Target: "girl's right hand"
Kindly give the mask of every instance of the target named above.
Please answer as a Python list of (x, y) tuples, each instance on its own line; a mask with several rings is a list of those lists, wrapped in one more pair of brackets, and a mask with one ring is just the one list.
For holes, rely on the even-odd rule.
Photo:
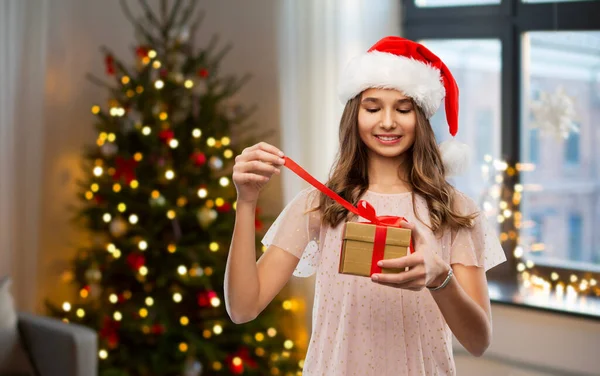
[(236, 188), (238, 197), (238, 202), (256, 202), (261, 190), (270, 179), (273, 174), (279, 174), (281, 171), (281, 167), (285, 162), (283, 158), (284, 153), (275, 147), (264, 142), (259, 143), (245, 149), (240, 155), (236, 156), (232, 179)]

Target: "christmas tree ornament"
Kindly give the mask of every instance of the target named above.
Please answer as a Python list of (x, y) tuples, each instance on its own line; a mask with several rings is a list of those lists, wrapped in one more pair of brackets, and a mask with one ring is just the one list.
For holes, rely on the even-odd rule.
[(207, 78), (209, 76), (209, 72), (208, 69), (204, 68), (200, 68), (197, 73), (199, 77), (203, 78)]
[(216, 170), (220, 170), (223, 166), (223, 162), (222, 159), (216, 156), (212, 156), (209, 161), (209, 163), (212, 169)]
[(174, 134), (173, 130), (169, 129), (164, 129), (159, 132), (159, 139), (165, 144), (167, 144), (174, 138)]
[(85, 275), (86, 281), (90, 283), (91, 284), (100, 282), (102, 278), (102, 274), (101, 272), (96, 265), (94, 265), (87, 270), (86, 269)]
[(234, 353), (227, 356), (226, 361), (229, 367), (229, 370), (234, 374), (238, 375), (244, 373), (244, 366), (247, 366), (249, 368), (256, 368), (257, 364), (255, 360), (250, 356), (250, 353), (247, 347), (243, 347)]
[(159, 194), (157, 197), (150, 197), (149, 202), (152, 207), (162, 207), (166, 204), (166, 200), (163, 196)]
[(206, 207), (202, 207), (198, 212), (197, 214), (197, 218), (202, 228), (205, 229), (209, 227), (215, 221), (218, 216), (218, 213), (214, 210), (210, 208)]
[(150, 47), (146, 46), (138, 46), (136, 49), (136, 54), (139, 59), (142, 59), (148, 56), (148, 53), (150, 49)]
[(113, 156), (117, 153), (118, 149), (117, 145), (115, 143), (111, 142), (106, 142), (100, 147), (102, 155), (108, 158), (112, 157)]
[(194, 164), (199, 167), (203, 166), (206, 162), (206, 157), (204, 153), (200, 152), (196, 152), (192, 154), (191, 159), (192, 159)]
[(169, 74), (169, 78), (175, 82), (179, 84), (183, 83), (184, 81), (184, 75), (180, 72), (172, 72)]
[(531, 103), (531, 109), (534, 119), (530, 127), (540, 129), (542, 133), (546, 134), (554, 138), (558, 141), (568, 138), (571, 133), (578, 133), (579, 129), (575, 122), (577, 116), (574, 99), (568, 95), (562, 86), (558, 86), (553, 93), (541, 92), (538, 100)]
[(136, 272), (139, 271), (140, 268), (145, 265), (145, 259), (144, 255), (138, 252), (133, 252), (128, 255), (126, 259), (127, 263), (132, 270)]
[(182, 375), (183, 376), (201, 376), (203, 368), (202, 363), (197, 359), (193, 357), (188, 357), (185, 362), (184, 365), (184, 369)]
[(109, 75), (115, 75), (116, 71), (114, 58), (112, 55), (108, 54), (107, 56), (106, 54), (105, 61), (106, 73)]
[(120, 156), (117, 156), (115, 162), (116, 166), (115, 168), (115, 172), (113, 176), (113, 180), (118, 181), (123, 179), (128, 186), (132, 181), (136, 179), (135, 169), (139, 163), (133, 158), (126, 159)]
[(109, 230), (112, 236), (118, 238), (122, 236), (126, 233), (128, 229), (128, 225), (126, 221), (122, 218), (119, 216), (112, 220), (109, 225)]
[(93, 300), (97, 299), (101, 296), (102, 292), (102, 288), (100, 284), (96, 282), (92, 282), (89, 286), (88, 292), (89, 296), (89, 299), (93, 299)]
[(166, 330), (164, 326), (165, 325), (163, 325), (159, 323), (155, 323), (157, 324), (153, 324), (150, 331), (151, 333), (156, 335), (160, 335), (164, 334)]
[(98, 332), (99, 338), (106, 341), (107, 345), (111, 348), (117, 347), (119, 340), (119, 333), (118, 333), (120, 326), (120, 322), (112, 319), (108, 316), (105, 316), (101, 327)]
[(217, 211), (220, 213), (224, 213), (228, 212), (232, 209), (232, 205), (228, 202), (224, 202), (222, 205), (218, 206), (217, 207)]

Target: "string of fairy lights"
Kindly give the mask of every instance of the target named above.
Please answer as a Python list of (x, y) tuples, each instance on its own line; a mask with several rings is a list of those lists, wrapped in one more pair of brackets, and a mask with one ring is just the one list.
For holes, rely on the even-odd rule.
[(589, 273), (566, 272), (559, 270), (554, 270), (549, 273), (541, 273), (537, 271), (535, 262), (527, 256), (526, 252), (543, 252), (546, 248), (543, 243), (537, 243), (527, 242), (520, 233), (529, 226), (535, 225), (532, 221), (524, 220), (520, 207), (524, 192), (540, 192), (544, 188), (537, 184), (530, 184), (524, 185), (519, 182), (517, 176), (535, 170), (535, 165), (531, 163), (517, 163), (512, 165), (503, 160), (495, 160), (488, 154), (482, 167), (482, 174), (485, 181), (493, 181), (486, 193), (488, 199), (484, 200), (483, 207), (486, 212), (496, 216), (497, 223), (501, 226), (500, 239), (503, 244), (512, 246), (512, 252), (516, 261), (515, 265), (518, 275), (518, 282), (525, 288), (533, 288), (541, 291), (546, 294), (553, 294), (558, 298), (569, 297), (573, 298), (579, 295), (593, 295), (600, 296), (600, 290), (597, 280)]

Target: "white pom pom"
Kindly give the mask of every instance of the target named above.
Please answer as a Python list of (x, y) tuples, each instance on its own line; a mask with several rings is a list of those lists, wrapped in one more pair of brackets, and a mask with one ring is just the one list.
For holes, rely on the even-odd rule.
[(439, 145), (446, 174), (446, 177), (462, 175), (468, 170), (470, 164), (471, 154), (471, 150), (469, 146), (458, 141), (454, 138), (443, 142)]

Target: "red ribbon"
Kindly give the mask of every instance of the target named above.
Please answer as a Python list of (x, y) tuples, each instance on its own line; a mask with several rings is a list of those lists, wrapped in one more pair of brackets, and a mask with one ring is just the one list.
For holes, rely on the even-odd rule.
[[(376, 225), (373, 252), (371, 263), (371, 274), (376, 273), (381, 273), (382, 269), (376, 263), (384, 258), (385, 241), (387, 236), (387, 227), (402, 228), (401, 221), (409, 222), (403, 217), (391, 216), (377, 216), (376, 211), (370, 203), (364, 200), (358, 202), (356, 207), (351, 204), (329, 188), (317, 180), (291, 159), (288, 157), (284, 157), (285, 163), (284, 165), (310, 184), (351, 212), (369, 221), (365, 223)], [(412, 255), (414, 251), (411, 238), (409, 246), (409, 250)]]

